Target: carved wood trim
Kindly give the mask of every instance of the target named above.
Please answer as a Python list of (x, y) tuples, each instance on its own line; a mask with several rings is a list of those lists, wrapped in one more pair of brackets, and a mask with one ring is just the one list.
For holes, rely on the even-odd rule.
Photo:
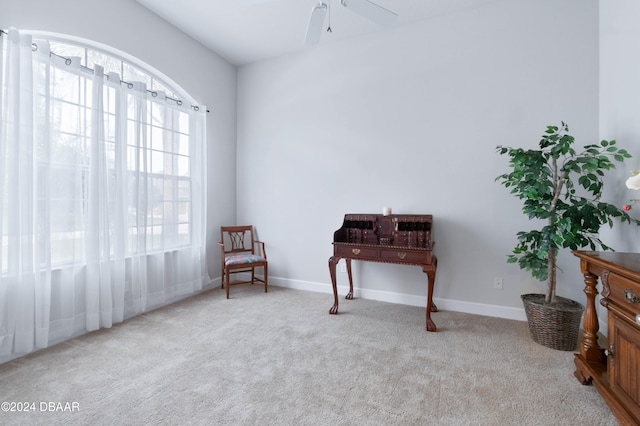
[(609, 297), (610, 293), (610, 289), (608, 279), (610, 272), (611, 271), (604, 269), (601, 275), (601, 280), (603, 288), (602, 292), (601, 293), (602, 297), (607, 298)]

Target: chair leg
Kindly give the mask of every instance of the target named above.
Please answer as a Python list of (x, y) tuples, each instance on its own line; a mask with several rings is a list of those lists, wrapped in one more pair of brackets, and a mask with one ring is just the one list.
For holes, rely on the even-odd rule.
[(226, 289), (226, 298), (229, 299), (229, 294), (230, 280), (230, 276), (228, 268), (226, 271), (225, 277), (226, 275), (226, 281), (225, 285)]
[(266, 263), (264, 266), (264, 278), (265, 292), (267, 292), (268, 284), (268, 267)]
[(225, 287), (225, 283), (224, 282), (226, 270), (224, 262), (224, 260), (221, 265), (221, 272), (222, 270), (221, 279), (221, 288), (223, 288)]

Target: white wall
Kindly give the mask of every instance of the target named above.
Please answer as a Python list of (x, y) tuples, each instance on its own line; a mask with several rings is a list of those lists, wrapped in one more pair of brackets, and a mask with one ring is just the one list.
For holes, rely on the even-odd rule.
[[(212, 277), (220, 276), (215, 245), (220, 224), (236, 222), (255, 223), (260, 238), (267, 242), (272, 282), (330, 292), (327, 261), (332, 252), (331, 239), (346, 212), (377, 212), (390, 205), (396, 213), (434, 213), (436, 249), (440, 261), (435, 296), (446, 303), (440, 307), (510, 316), (510, 309), (521, 309), (520, 294), (544, 288), (505, 259), (515, 242), (515, 233), (530, 226), (520, 212), (520, 203), (493, 179), (506, 169), (506, 160), (495, 153), (496, 144), (535, 146), (546, 125), (566, 121), (580, 144), (613, 137), (640, 158), (639, 125), (634, 118), (640, 85), (635, 82), (640, 60), (632, 55), (640, 37), (634, 24), (640, 16), (635, 0), (600, 1), (601, 36), (598, 40), (598, 0), (509, 0), (340, 43), (312, 48), (305, 52), (241, 67), (238, 71), (237, 120), (236, 131), (236, 75), (233, 67), (131, 0), (54, 0), (0, 0), (0, 28), (14, 27), (67, 33), (108, 44), (139, 58), (171, 77), (199, 102), (209, 106), (210, 179), (209, 220)], [(370, 263), (356, 265), (355, 280), (363, 295), (420, 304), (426, 290), (426, 279), (419, 269)], [(560, 294), (584, 300), (577, 260), (568, 252), (561, 253)], [(602, 236), (618, 250), (637, 250), (637, 235), (617, 227)], [(620, 186), (619, 193), (608, 192), (609, 201), (637, 196)], [(601, 45), (600, 104), (598, 98), (598, 41)], [(493, 278), (504, 277), (505, 290), (493, 290)], [(346, 277), (339, 273), (339, 284), (346, 285)], [(237, 205), (236, 200), (236, 136), (237, 140)], [(619, 169), (621, 180), (629, 170)]]
[[(620, 144), (626, 147), (633, 156), (623, 167), (619, 167), (610, 177), (609, 184), (608, 201), (622, 204), (631, 199), (640, 198), (640, 192), (627, 189), (623, 182), (631, 175), (631, 170), (640, 170), (640, 54), (637, 49), (640, 44), (640, 3), (634, 0), (600, 0), (600, 110), (599, 117), (601, 139), (614, 139)], [(618, 227), (611, 230), (606, 229), (601, 233), (611, 240), (617, 251), (640, 252), (640, 229), (636, 227)], [(630, 212), (631, 217), (640, 218), (640, 205)]]
[[(640, 168), (640, 54), (637, 49), (640, 44), (640, 3), (635, 0), (601, 0), (599, 14), (600, 26), (600, 76), (599, 85), (600, 91), (599, 116), (600, 138), (605, 139), (614, 139), (620, 144), (626, 147), (633, 156), (623, 167), (619, 167), (609, 175), (607, 201), (618, 204), (626, 203), (630, 199), (640, 198), (640, 192), (626, 189), (624, 182), (631, 172)], [(617, 251), (640, 252), (640, 228), (633, 226), (624, 227), (606, 228), (602, 231), (603, 239), (607, 239)], [(606, 333), (606, 309), (596, 304), (601, 323), (600, 330)], [(640, 219), (640, 205), (629, 212), (632, 217)]]
[(208, 222), (210, 275), (215, 278), (220, 276), (217, 246), (219, 226), (224, 223), (232, 223), (235, 219), (236, 190), (235, 185), (236, 101), (236, 68), (132, 0), (19, 0), (0, 0), (0, 28), (15, 27), (21, 29), (48, 31), (76, 36), (106, 44), (140, 59), (163, 73), (178, 84), (200, 104), (206, 104), (211, 112), (208, 116), (209, 178)]
[[(544, 291), (544, 287), (505, 260), (515, 243), (515, 233), (531, 225), (520, 212), (520, 203), (493, 179), (507, 170), (507, 161), (495, 152), (496, 145), (536, 146), (547, 125), (566, 121), (579, 142), (590, 143), (598, 139), (598, 0), (503, 0), (478, 8), (334, 44), (317, 46), (302, 53), (244, 66), (238, 69), (238, 222), (253, 223), (261, 239), (267, 242), (271, 279), (278, 284), (330, 292), (330, 282), (327, 261), (332, 254), (332, 233), (341, 226), (344, 213), (376, 213), (388, 205), (397, 213), (433, 214), (436, 249), (439, 261), (435, 294), (441, 308), (522, 317), (520, 293)], [(355, 267), (355, 281), (364, 296), (424, 305), (426, 278), (418, 267), (363, 263)], [(583, 283), (576, 258), (564, 252), (559, 261), (569, 280), (561, 274), (559, 293), (583, 301)], [(504, 291), (493, 290), (494, 277), (504, 277)], [(346, 285), (346, 274), (339, 274), (339, 285)]]

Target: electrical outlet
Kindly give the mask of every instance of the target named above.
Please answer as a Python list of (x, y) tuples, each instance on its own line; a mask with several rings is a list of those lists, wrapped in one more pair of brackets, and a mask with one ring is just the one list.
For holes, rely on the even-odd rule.
[(346, 262), (344, 261), (343, 260), (340, 264), (340, 270), (342, 273), (346, 273), (347, 271), (346, 266)]
[(502, 290), (503, 288), (503, 278), (499, 277), (496, 277), (494, 280), (494, 288), (498, 290)]

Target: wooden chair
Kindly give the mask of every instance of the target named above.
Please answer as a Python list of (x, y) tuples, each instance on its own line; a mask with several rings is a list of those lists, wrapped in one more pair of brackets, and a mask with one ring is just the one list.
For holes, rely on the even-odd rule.
[[(268, 267), (267, 258), (263, 242), (254, 240), (253, 226), (224, 226), (220, 228), (220, 241), (218, 244), (221, 249), (222, 283), (222, 288), (226, 288), (226, 298), (229, 298), (230, 275), (238, 273), (246, 273), (251, 272), (251, 281), (234, 281), (233, 284), (250, 283), (260, 282), (264, 284), (265, 292), (267, 292), (268, 282)], [(255, 267), (264, 267), (264, 279), (256, 278), (255, 271)], [(261, 250), (255, 250), (258, 245)]]

